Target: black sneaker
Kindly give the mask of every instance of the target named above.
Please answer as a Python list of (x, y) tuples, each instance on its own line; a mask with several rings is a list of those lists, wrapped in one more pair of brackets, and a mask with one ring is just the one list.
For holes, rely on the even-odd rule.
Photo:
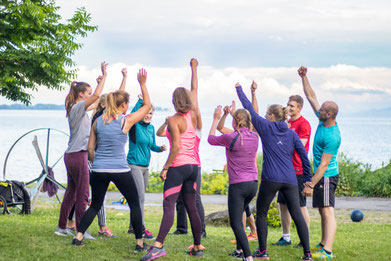
[(75, 238), (73, 238), (72, 243), (72, 245), (79, 246), (84, 246), (84, 244), (82, 240), (79, 240)]
[(314, 260), (312, 258), (312, 254), (311, 253), (307, 253), (303, 256), (302, 260), (304, 261), (309, 260)]
[(202, 231), (201, 236), (202, 238), (206, 238), (207, 236), (206, 231)]
[(244, 256), (243, 252), (241, 252), (237, 250), (236, 250), (230, 254), (229, 255), (229, 256), (237, 258), (244, 258)]
[(301, 242), (293, 247), (297, 248), (303, 248), (303, 246)]
[(181, 235), (188, 234), (188, 232), (177, 230), (171, 233), (168, 234), (170, 235)]
[(136, 246), (134, 250), (134, 252), (139, 252), (148, 251), (149, 247), (146, 243), (143, 243), (143, 247), (140, 246), (136, 244)]
[(272, 245), (279, 246), (286, 246), (291, 245), (291, 241), (289, 241), (285, 240), (282, 236), (276, 243), (272, 243)]
[(203, 257), (203, 250), (201, 250), (195, 251), (193, 247), (191, 250), (187, 252), (188, 255), (198, 257)]
[(269, 255), (267, 250), (260, 251), (258, 248), (252, 255), (254, 259), (269, 259)]

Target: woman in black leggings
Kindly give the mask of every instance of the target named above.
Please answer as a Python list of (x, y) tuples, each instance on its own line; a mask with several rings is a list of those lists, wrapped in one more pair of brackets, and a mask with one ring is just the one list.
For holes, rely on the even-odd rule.
[(254, 197), (256, 195), (258, 183), (258, 174), (255, 162), (259, 142), (257, 133), (250, 131), (251, 123), (251, 118), (249, 112), (244, 109), (239, 109), (234, 112), (232, 125), (235, 131), (231, 133), (227, 133), (220, 136), (215, 136), (216, 127), (222, 114), (221, 109), (219, 105), (214, 112), (214, 117), (208, 140), (209, 144), (217, 146), (224, 146), (226, 149), (229, 181), (228, 200), (228, 209), (231, 227), (235, 235), (237, 243), (237, 248), (231, 256), (240, 257), (244, 257), (248, 260), (252, 260), (249, 244), (243, 227), (242, 220), (243, 213), (245, 209)]
[(270, 205), (277, 192), (283, 193), (286, 199), (289, 212), (296, 225), (298, 234), (300, 239), (303, 244), (304, 254), (303, 260), (312, 260), (310, 249), (308, 229), (300, 209), (296, 176), (292, 162), (293, 151), (296, 150), (302, 160), (303, 166), (303, 180), (306, 186), (305, 190), (306, 194), (310, 188), (307, 182), (311, 181), (310, 165), (306, 151), (297, 134), (289, 128), (286, 122), (287, 116), (287, 111), (280, 105), (273, 105), (269, 106), (264, 119), (255, 112), (251, 103), (244, 94), (241, 86), (238, 82), (235, 87), (239, 98), (242, 104), (251, 114), (252, 122), (260, 137), (262, 142), (263, 154), (263, 166), (261, 178), (261, 183), (257, 199), (257, 218), (256, 222), (259, 241), (259, 249), (253, 253), (253, 257), (257, 259), (269, 259), (269, 255), (266, 248), (267, 234), (267, 213)]
[(91, 168), (92, 172), (90, 179), (92, 194), (92, 201), (91, 206), (84, 214), (78, 228), (78, 232), (72, 242), (73, 245), (82, 245), (83, 234), (93, 221), (103, 203), (106, 192), (110, 181), (113, 181), (119, 190), (124, 196), (128, 202), (129, 206), (132, 210), (132, 224), (134, 228), (137, 245), (135, 251), (147, 250), (142, 240), (142, 220), (137, 188), (130, 171), (129, 165), (127, 163), (125, 151), (125, 145), (127, 141), (127, 134), (132, 126), (144, 118), (151, 108), (150, 98), (146, 86), (146, 79), (147, 75), (145, 70), (141, 69), (138, 74), (138, 79), (144, 99), (144, 105), (137, 112), (126, 115), (129, 105), (129, 94), (121, 90), (107, 94), (106, 109), (102, 115), (95, 121), (91, 130), (88, 146), (88, 150), (89, 158), (93, 163)]

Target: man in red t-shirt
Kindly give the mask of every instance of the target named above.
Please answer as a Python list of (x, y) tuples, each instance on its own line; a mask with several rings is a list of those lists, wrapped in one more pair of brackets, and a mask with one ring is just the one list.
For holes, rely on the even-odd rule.
[[(301, 115), (301, 111), (303, 107), (303, 98), (298, 95), (294, 95), (289, 97), (288, 104), (287, 103), (288, 111), (288, 115), (290, 116), (289, 123), (289, 127), (297, 133), (303, 144), (308, 154), (309, 148), (309, 143), (311, 132), (311, 127), (308, 121)], [(280, 207), (281, 222), (283, 231), (282, 237), (273, 245), (282, 246), (291, 245), (290, 232), (291, 219), (286, 203), (286, 201), (282, 193), (279, 193), (277, 202), (279, 203)], [(295, 171), (297, 179), (299, 191), (299, 196), (301, 211), (309, 229), (310, 220), (306, 204), (306, 198), (302, 196), (302, 190), (304, 189), (304, 185), (302, 179), (303, 172), (302, 167), (302, 163), (300, 157), (295, 150), (293, 157), (293, 164)], [(296, 246), (301, 247), (301, 242)]]

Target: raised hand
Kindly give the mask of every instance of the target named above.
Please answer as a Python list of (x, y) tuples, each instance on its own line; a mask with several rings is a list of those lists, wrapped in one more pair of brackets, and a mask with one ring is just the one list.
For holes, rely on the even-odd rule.
[(198, 67), (198, 63), (197, 59), (193, 58), (192, 58), (190, 62), (190, 64), (191, 68), (195, 68)]
[(235, 87), (237, 87), (241, 86), (241, 85), (238, 81), (235, 85)]
[(216, 107), (214, 113), (214, 120), (219, 120), (222, 114), (222, 110), (221, 112), (222, 106), (221, 107), (220, 105)]
[(127, 68), (123, 68), (121, 71), (121, 72), (123, 76), (123, 77), (127, 77)]
[(257, 89), (257, 83), (253, 80), (251, 87), (251, 92), (254, 93), (255, 93), (255, 92)]
[(305, 77), (307, 73), (307, 68), (303, 66), (302, 66), (298, 69), (298, 73), (300, 77)]
[(98, 85), (102, 79), (102, 76), (98, 76), (96, 79), (97, 83)]
[(223, 108), (224, 114), (226, 114), (230, 113), (230, 106), (226, 106)]
[(138, 83), (139, 81), (140, 85), (145, 85), (146, 83), (147, 77), (147, 73), (145, 69), (144, 68), (140, 68), (142, 69), (139, 69), (139, 71), (137, 75)]
[(107, 68), (108, 64), (106, 62), (102, 62), (101, 65), (102, 76), (103, 75), (107, 75)]
[(231, 105), (229, 106), (230, 110), (230, 115), (231, 113), (232, 117), (236, 109), (236, 105), (234, 100), (233, 100)]

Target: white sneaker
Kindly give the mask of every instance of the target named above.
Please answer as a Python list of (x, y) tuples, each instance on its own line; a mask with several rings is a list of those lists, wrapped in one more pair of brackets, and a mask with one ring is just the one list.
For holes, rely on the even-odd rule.
[(83, 236), (83, 239), (91, 240), (95, 240), (96, 238), (93, 237), (90, 233), (86, 231)]
[(58, 227), (57, 227), (54, 233), (57, 235), (62, 236), (74, 236), (73, 232), (69, 229), (62, 229)]

